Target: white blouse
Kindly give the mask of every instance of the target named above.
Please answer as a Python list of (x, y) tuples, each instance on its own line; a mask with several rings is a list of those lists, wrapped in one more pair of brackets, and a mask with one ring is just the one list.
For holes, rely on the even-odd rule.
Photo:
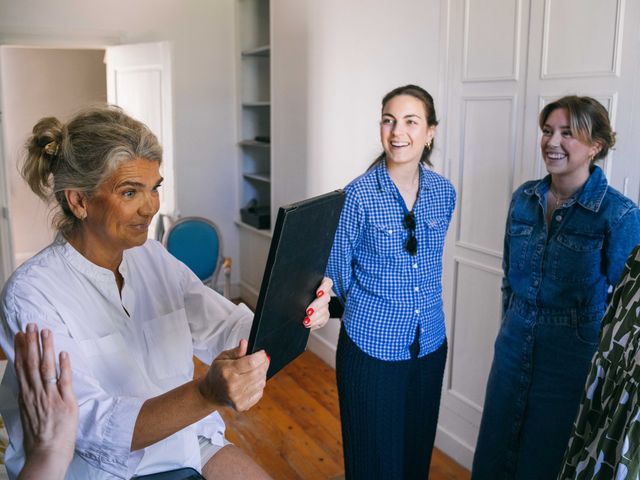
[[(201, 469), (198, 435), (205, 436), (217, 445), (223, 445), (224, 423), (217, 412), (153, 445), (135, 452), (130, 451), (134, 425), (140, 409), (146, 400), (192, 380), (194, 368), (192, 358), (194, 354), (208, 365), (222, 351), (237, 346), (241, 338), (248, 338), (252, 317), (251, 311), (244, 305), (237, 306), (203, 284), (187, 267), (172, 256), (157, 241), (149, 240), (142, 246), (125, 251), (119, 270), (125, 281), (120, 295), (112, 272), (90, 262), (66, 242), (59, 240), (19, 267), (7, 283), (2, 294), (0, 344), (10, 361), (14, 362), (13, 339), (16, 332), (26, 330), (26, 324), (32, 322), (53, 332), (56, 351), (64, 350), (69, 353), (73, 372), (73, 385), (79, 405), (80, 419), (75, 454), (66, 479), (90, 479), (124, 478), (184, 466)], [(23, 441), (17, 402), (17, 383), (14, 368), (7, 368), (0, 393), (0, 411), (9, 432), (10, 444), (4, 457), (10, 478), (15, 478), (24, 462)]]

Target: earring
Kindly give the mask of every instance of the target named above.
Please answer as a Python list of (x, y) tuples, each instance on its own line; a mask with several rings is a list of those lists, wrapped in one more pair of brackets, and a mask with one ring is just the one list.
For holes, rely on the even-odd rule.
[(84, 221), (86, 219), (87, 215), (87, 213), (85, 212), (81, 212), (79, 215), (79, 220)]
[(428, 150), (431, 150), (432, 146), (432, 140), (431, 140), (425, 144), (425, 148)]

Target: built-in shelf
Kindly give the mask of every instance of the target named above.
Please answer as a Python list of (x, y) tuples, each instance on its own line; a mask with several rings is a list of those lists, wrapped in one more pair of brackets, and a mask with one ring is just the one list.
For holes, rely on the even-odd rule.
[(241, 140), (239, 143), (240, 146), (247, 147), (264, 148), (268, 148), (270, 147), (270, 143), (262, 141), (252, 140)]
[(257, 108), (270, 107), (271, 104), (270, 101), (248, 101), (242, 103), (242, 107), (251, 108)]
[(266, 173), (245, 173), (244, 172), (243, 177), (249, 180), (252, 180), (262, 182), (270, 183), (271, 181), (270, 174)]
[(241, 53), (242, 56), (265, 56), (265, 57), (270, 55), (270, 45), (264, 45), (257, 47), (253, 48), (244, 50)]
[(236, 59), (237, 63), (238, 121), (237, 152), (239, 191), (238, 211), (234, 221), (239, 233), (240, 293), (242, 298), (257, 301), (272, 236), (271, 229), (273, 222), (270, 217), (272, 198), (272, 150), (270, 142), (272, 135), (271, 47), (270, 20), (270, 0), (237, 0), (238, 27)]
[(271, 237), (272, 239), (272, 234), (271, 230), (265, 229), (258, 229), (252, 226), (245, 223), (238, 219), (236, 219), (234, 223), (239, 227), (246, 230), (265, 237), (270, 239)]

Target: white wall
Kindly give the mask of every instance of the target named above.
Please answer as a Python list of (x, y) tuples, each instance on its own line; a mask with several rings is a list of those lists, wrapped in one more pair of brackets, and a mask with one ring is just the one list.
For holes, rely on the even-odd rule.
[(235, 87), (234, 72), (234, 0), (94, 0), (90, 1), (66, 0), (51, 2), (44, 0), (0, 0), (0, 44), (89, 46), (169, 40), (173, 47), (174, 145), (177, 207), (183, 215), (201, 215), (212, 219), (223, 229), (226, 255), (238, 259), (237, 232), (232, 220), (236, 215), (236, 184), (235, 180), (236, 170), (234, 92)]
[[(274, 204), (281, 204), (344, 187), (349, 181), (363, 172), (380, 151), (378, 127), (382, 97), (391, 89), (407, 83), (417, 83), (433, 93), (439, 118), (444, 121), (443, 112), (438, 110), (445, 100), (439, 80), (444, 51), (441, 47), (441, 0), (396, 0), (393, 4), (380, 0), (272, 0), (272, 77), (274, 126), (272, 135), (273, 175), (276, 179), (288, 173), (289, 182), (274, 182)], [(332, 323), (312, 336), (310, 348), (333, 365), (339, 324), (332, 319)], [(443, 145), (441, 131), (436, 141)]]
[(64, 119), (85, 104), (106, 100), (106, 82), (105, 67), (102, 60), (104, 55), (104, 50), (76, 50), (3, 47), (0, 50), (0, 72), (2, 88), (0, 102), (3, 108), (6, 171), (9, 185), (9, 201), (15, 263), (16, 266), (32, 256), (51, 242), (54, 234), (51, 228), (51, 209), (35, 195), (19, 175), (18, 165), (24, 154), (24, 143), (34, 124), (45, 115)]

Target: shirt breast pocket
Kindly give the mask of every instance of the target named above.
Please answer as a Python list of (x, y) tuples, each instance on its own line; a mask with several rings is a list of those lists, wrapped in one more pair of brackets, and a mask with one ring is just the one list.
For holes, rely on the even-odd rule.
[(143, 330), (148, 356), (148, 368), (153, 377), (159, 380), (165, 380), (179, 376), (178, 385), (184, 381), (183, 377), (190, 374), (192, 366), (193, 348), (191, 334), (184, 308), (147, 321), (143, 325)]
[[(429, 250), (442, 250), (449, 223), (449, 217), (435, 217), (427, 219), (423, 222), (425, 227), (426, 235), (426, 245)], [(420, 248), (420, 243), (418, 238), (418, 248)]]
[(146, 382), (140, 366), (130, 353), (130, 349), (120, 332), (115, 332), (99, 338), (82, 340), (78, 343), (88, 363), (89, 368), (98, 382), (105, 391), (113, 395), (144, 395)]
[(528, 257), (527, 252), (530, 239), (533, 232), (533, 226), (528, 224), (513, 221), (509, 225), (507, 233), (509, 241), (509, 266), (510, 270), (513, 269), (521, 270), (525, 268), (526, 260)]
[(391, 225), (373, 224), (368, 232), (370, 246), (376, 255), (382, 257), (392, 257), (401, 254), (404, 248), (404, 241), (403, 228), (399, 225)]
[(565, 232), (561, 232), (556, 236), (554, 260), (552, 268), (552, 275), (556, 280), (578, 284), (588, 283), (601, 272), (601, 252), (605, 235), (595, 234)]

